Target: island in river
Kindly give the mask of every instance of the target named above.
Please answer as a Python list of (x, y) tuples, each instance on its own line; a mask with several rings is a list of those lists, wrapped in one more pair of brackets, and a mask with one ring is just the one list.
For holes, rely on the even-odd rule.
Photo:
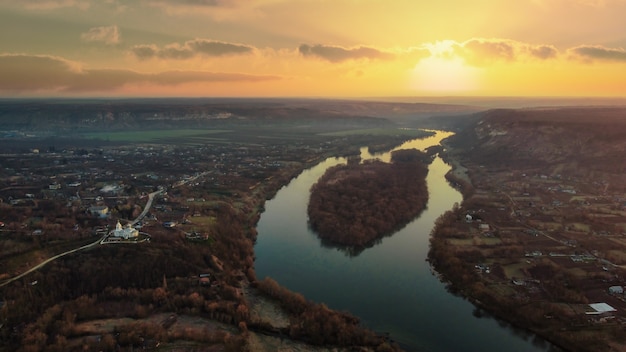
[(338, 165), (329, 169), (311, 189), (310, 201), (308, 206), (309, 224), (324, 242), (346, 247), (349, 254), (357, 254), (384, 236), (391, 234), (421, 213), (426, 206), (428, 195), (426, 184), (427, 166), (432, 160), (427, 153), (412, 149), (392, 152), (391, 164), (378, 160), (370, 161), (360, 164), (357, 160), (344, 165)]

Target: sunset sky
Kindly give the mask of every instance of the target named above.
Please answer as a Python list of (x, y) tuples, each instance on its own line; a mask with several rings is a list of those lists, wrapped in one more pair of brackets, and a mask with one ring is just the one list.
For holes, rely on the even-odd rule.
[(624, 96), (626, 91), (626, 0), (441, 0), (437, 1), (393, 0), (0, 0), (0, 97), (61, 96), (253, 96), (261, 97), (486, 96)]

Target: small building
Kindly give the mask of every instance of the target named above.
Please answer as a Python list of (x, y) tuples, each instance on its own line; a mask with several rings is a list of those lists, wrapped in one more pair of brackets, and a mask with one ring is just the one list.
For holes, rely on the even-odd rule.
[(622, 286), (611, 286), (610, 288), (609, 286), (608, 292), (611, 294), (624, 294), (624, 290)]
[(126, 239), (139, 237), (138, 236), (139, 234), (138, 230), (135, 229), (129, 224), (124, 227), (123, 228), (119, 221), (118, 220), (115, 231), (113, 229), (112, 235), (115, 237)]
[(606, 303), (601, 302), (603, 303), (597, 303), (589, 304), (589, 307), (593, 310), (591, 311), (586, 312), (587, 315), (599, 315), (614, 312), (617, 310), (608, 304)]
[(100, 206), (91, 206), (89, 209), (89, 213), (93, 215), (97, 216), (101, 218), (105, 218), (109, 215), (109, 210), (108, 206), (104, 205)]
[(177, 222), (175, 221), (166, 221), (168, 222), (164, 222), (163, 225), (166, 228), (172, 228), (176, 226), (177, 224)]

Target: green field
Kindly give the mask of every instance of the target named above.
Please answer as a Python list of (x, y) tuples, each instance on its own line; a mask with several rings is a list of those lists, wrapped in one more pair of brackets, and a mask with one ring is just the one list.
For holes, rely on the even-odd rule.
[(205, 230), (209, 227), (212, 226), (217, 223), (217, 218), (213, 216), (197, 216), (190, 219), (191, 223), (187, 225), (191, 227), (197, 227), (201, 228)]
[(200, 129), (175, 129), (173, 130), (156, 130), (134, 131), (100, 132), (84, 134), (85, 138), (119, 142), (125, 141), (132, 142), (149, 142), (160, 141), (168, 139), (173, 139), (190, 138), (196, 141), (200, 138), (205, 139), (220, 139), (209, 136), (232, 132), (229, 130)]
[(507, 278), (523, 278), (526, 276), (523, 271), (523, 269), (529, 267), (530, 265), (531, 264), (519, 262), (521, 263), (519, 263), (506, 265), (503, 266)]
[(415, 137), (425, 137), (431, 134), (431, 132), (416, 129), (382, 128), (377, 128), (373, 129), (360, 129), (343, 131), (324, 133), (320, 135), (327, 136), (333, 136), (338, 137), (352, 135), (389, 135), (394, 136), (399, 135)]

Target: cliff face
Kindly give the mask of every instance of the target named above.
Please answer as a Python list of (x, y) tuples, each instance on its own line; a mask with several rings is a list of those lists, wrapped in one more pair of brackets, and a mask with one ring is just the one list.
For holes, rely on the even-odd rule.
[(624, 156), (626, 151), (626, 108), (551, 108), (549, 109), (495, 110), (486, 112), (478, 122), (455, 137), (452, 142), (454, 146), (462, 148), (464, 157), (485, 166), (501, 166), (525, 164), (529, 167), (546, 167), (546, 172), (559, 173), (574, 173), (583, 169), (592, 169), (596, 172), (616, 174), (626, 171), (626, 164)]
[(75, 101), (55, 100), (8, 100), (0, 101), (0, 117), (1, 131), (90, 131), (140, 129), (194, 128), (242, 126), (246, 124), (256, 126), (260, 124), (275, 123), (285, 124), (305, 122), (324, 131), (329, 130), (356, 128), (373, 128), (394, 126), (391, 122), (383, 118), (338, 111), (327, 110), (322, 106), (313, 106), (301, 107), (288, 100), (282, 101), (231, 100), (217, 101), (198, 99), (160, 99), (146, 100), (136, 99), (134, 100), (96, 100), (92, 101), (82, 100)]

